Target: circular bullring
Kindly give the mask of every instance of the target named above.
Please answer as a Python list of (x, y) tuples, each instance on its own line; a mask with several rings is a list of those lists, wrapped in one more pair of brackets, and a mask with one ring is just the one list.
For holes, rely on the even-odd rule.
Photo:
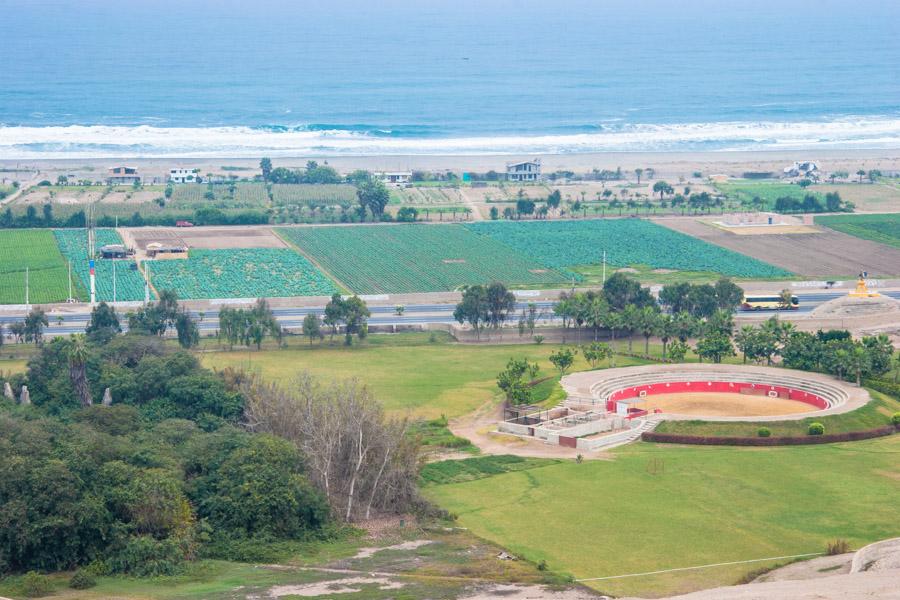
[(672, 420), (748, 421), (798, 420), (813, 416), (844, 413), (860, 408), (870, 400), (867, 391), (825, 375), (781, 368), (739, 365), (691, 363), (615, 368), (574, 373), (563, 378), (560, 382), (567, 394), (566, 404), (571, 407), (598, 408), (630, 418), (647, 417)]

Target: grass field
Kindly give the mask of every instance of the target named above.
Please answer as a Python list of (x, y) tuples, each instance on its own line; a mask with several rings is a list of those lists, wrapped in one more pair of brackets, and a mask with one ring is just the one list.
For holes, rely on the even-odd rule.
[(900, 248), (900, 214), (894, 213), (890, 214), (842, 215), (833, 215), (819, 216), (814, 219), (816, 223), (853, 236), (889, 245)]
[(354, 292), (366, 294), (422, 292), (452, 290), (466, 284), (483, 284), (495, 281), (523, 285), (546, 285), (566, 283), (566, 278), (487, 236), (480, 236), (460, 225), (373, 225), (350, 227), (307, 227), (277, 229), (280, 235), (300, 248), (332, 275)]
[(174, 289), (182, 299), (214, 298), (245, 298), (330, 295), (338, 290), (334, 283), (305, 258), (290, 249), (251, 248), (219, 250), (191, 249), (188, 260), (161, 260), (147, 261), (151, 266), (151, 280), (157, 290)]
[(788, 183), (742, 180), (716, 183), (715, 187), (731, 199), (739, 201), (751, 202), (757, 196), (766, 204), (763, 208), (772, 209), (778, 197), (791, 197), (802, 198), (808, 194), (814, 195), (821, 198), (822, 194), (809, 189), (805, 190), (798, 185)]
[[(426, 487), (427, 496), (459, 516), (460, 525), (533, 561), (546, 560), (550, 569), (573, 574), (577, 578), (601, 577), (674, 568), (823, 551), (828, 540), (846, 537), (853, 547), (900, 534), (894, 499), (900, 494), (900, 435), (872, 441), (822, 446), (757, 449), (680, 447), (646, 444), (629, 445), (613, 452), (613, 460), (558, 463), (464, 482)], [(736, 582), (742, 575), (775, 561), (697, 570), (664, 575), (585, 582), (593, 588), (617, 595), (636, 593), (654, 595), (678, 593)]]
[(68, 273), (65, 260), (58, 248), (53, 233), (49, 230), (1, 230), (0, 235), (0, 304), (25, 304), (25, 273), (27, 267), (29, 282), (29, 302), (34, 303), (64, 302), (68, 294)]
[(482, 222), (465, 225), (472, 231), (495, 240), (533, 258), (549, 268), (562, 268), (600, 263), (605, 250), (608, 264), (622, 267), (638, 265), (683, 271), (711, 271), (734, 277), (761, 278), (782, 277), (788, 275), (786, 271), (752, 258), (708, 243), (643, 220), (623, 219), (603, 220), (503, 222)]
[[(493, 398), (497, 392), (496, 377), (510, 358), (528, 358), (541, 366), (540, 376), (550, 376), (556, 373), (547, 357), (561, 346), (552, 344), (469, 346), (443, 342), (431, 343), (427, 334), (401, 334), (396, 336), (370, 336), (365, 345), (348, 348), (339, 345), (322, 347), (305, 345), (302, 341), (292, 342), (292, 347), (281, 350), (214, 352), (200, 354), (203, 365), (213, 368), (236, 367), (255, 371), (272, 380), (287, 383), (300, 372), (307, 371), (325, 381), (357, 377), (371, 387), (377, 397), (390, 412), (431, 419), (444, 415), (451, 418), (467, 414)], [(638, 360), (618, 357), (618, 365), (640, 364)], [(580, 355), (574, 368), (579, 369), (589, 368)]]

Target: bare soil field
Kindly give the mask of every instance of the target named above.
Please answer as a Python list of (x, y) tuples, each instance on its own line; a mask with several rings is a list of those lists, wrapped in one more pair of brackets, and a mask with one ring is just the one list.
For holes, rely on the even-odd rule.
[(267, 227), (197, 227), (195, 228), (127, 228), (127, 235), (139, 249), (145, 250), (148, 244), (154, 242), (163, 242), (169, 244), (183, 244), (191, 248), (216, 249), (263, 248), (285, 248), (286, 244)]
[(805, 413), (811, 410), (810, 405), (794, 400), (736, 393), (673, 393), (648, 396), (641, 407), (653, 411), (658, 409), (665, 413), (711, 417), (723, 417), (766, 416)]
[(823, 229), (816, 233), (802, 234), (780, 234), (738, 235), (695, 218), (667, 218), (652, 220), (658, 224), (717, 245), (751, 256), (800, 275), (814, 277), (848, 277), (865, 270), (874, 276), (884, 276), (900, 274), (900, 249), (857, 238), (831, 230)]

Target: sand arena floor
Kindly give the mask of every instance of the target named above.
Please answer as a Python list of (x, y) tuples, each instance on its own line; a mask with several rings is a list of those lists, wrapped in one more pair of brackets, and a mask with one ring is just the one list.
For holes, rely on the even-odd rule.
[(653, 412), (656, 408), (665, 413), (711, 417), (743, 417), (783, 415), (805, 413), (815, 410), (815, 407), (801, 401), (736, 393), (706, 392), (708, 393), (676, 393), (647, 396), (646, 400), (635, 405)]

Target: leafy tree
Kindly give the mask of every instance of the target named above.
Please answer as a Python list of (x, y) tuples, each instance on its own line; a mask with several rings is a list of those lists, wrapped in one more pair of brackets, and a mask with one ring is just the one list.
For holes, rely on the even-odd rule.
[(463, 287), (461, 300), (456, 306), (453, 314), (456, 321), (461, 324), (469, 323), (472, 327), (478, 340), (482, 331), (489, 323), (491, 315), (489, 302), (487, 294), (487, 289), (481, 285), (472, 285)]
[(91, 316), (85, 331), (89, 339), (94, 342), (103, 343), (114, 337), (121, 332), (121, 327), (118, 316), (114, 308), (105, 302), (100, 302), (97, 306), (92, 309)]
[(696, 351), (697, 355), (703, 358), (711, 360), (715, 363), (720, 363), (724, 357), (733, 356), (734, 350), (731, 339), (728, 335), (715, 329), (707, 334), (697, 342)]
[(48, 319), (44, 311), (39, 308), (33, 308), (25, 317), (23, 332), (25, 341), (33, 341), (36, 345), (40, 345), (43, 341), (43, 328), (49, 325)]
[(504, 392), (507, 402), (515, 405), (528, 404), (531, 400), (531, 388), (530, 383), (537, 375), (540, 367), (535, 363), (531, 363), (526, 359), (510, 359), (505, 370), (497, 375), (497, 386)]
[(309, 338), (309, 343), (311, 346), (315, 338), (321, 340), (325, 337), (324, 336), (321, 330), (321, 322), (319, 317), (317, 314), (310, 312), (303, 318), (302, 327), (303, 334)]
[(175, 318), (175, 327), (177, 334), (178, 341), (181, 347), (187, 349), (195, 347), (199, 344), (199, 330), (197, 325), (190, 315), (187, 310), (181, 310)]
[(637, 329), (645, 338), (645, 356), (649, 357), (649, 341), (651, 337), (657, 333), (659, 326), (659, 311), (653, 307), (649, 306), (644, 306), (638, 314)]
[(397, 222), (414, 222), (418, 220), (418, 211), (415, 207), (409, 206), (405, 206), (400, 208), (397, 214)]
[(272, 174), (272, 162), (270, 158), (265, 157), (261, 159), (259, 166), (261, 171), (263, 181), (267, 183), (270, 179)]
[(577, 355), (577, 350), (573, 350), (568, 348), (563, 348), (549, 355), (549, 361), (555, 366), (560, 373), (561, 377), (572, 365)]
[(492, 329), (499, 330), (508, 318), (510, 314), (515, 308), (516, 299), (514, 294), (507, 289), (503, 283), (495, 282), (488, 285), (485, 290), (485, 296), (487, 303), (488, 321)]
[(639, 185), (644, 171), (645, 170), (641, 168), (637, 168), (633, 170), (637, 178), (637, 184)]
[(628, 305), (633, 305), (637, 308), (656, 305), (656, 302), (648, 288), (641, 287), (640, 283), (621, 272), (617, 272), (607, 279), (603, 286), (603, 293), (611, 309), (615, 311), (623, 310)]
[(720, 278), (715, 285), (715, 294), (717, 306), (720, 310), (726, 310), (733, 311), (742, 303), (744, 295), (743, 289), (728, 278)]
[(363, 216), (367, 208), (372, 214), (374, 220), (379, 221), (389, 201), (390, 195), (388, 190), (384, 184), (378, 179), (372, 179), (358, 184), (357, 193), (358, 202)]
[(594, 370), (601, 361), (612, 358), (613, 353), (611, 348), (606, 344), (596, 342), (581, 347), (582, 354)]
[(682, 362), (689, 348), (688, 348), (687, 344), (679, 340), (674, 340), (668, 348), (668, 357), (674, 362), (678, 363)]

